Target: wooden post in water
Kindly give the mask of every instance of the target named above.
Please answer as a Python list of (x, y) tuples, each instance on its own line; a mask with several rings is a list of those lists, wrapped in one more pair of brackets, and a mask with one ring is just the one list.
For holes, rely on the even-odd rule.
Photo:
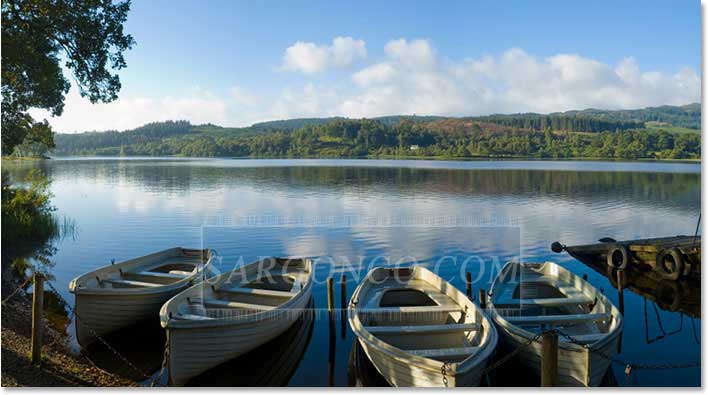
[(542, 334), (541, 382), (541, 387), (552, 387), (556, 385), (558, 362), (558, 334), (553, 331), (547, 331)]
[(619, 310), (622, 315), (624, 315), (624, 297), (623, 293), (624, 285), (624, 271), (622, 270), (617, 270), (617, 286), (618, 292), (619, 306)]
[[(617, 281), (618, 297), (619, 305), (618, 307), (620, 312), (624, 317), (624, 293), (623, 291), (625, 286), (624, 282), (625, 276), (624, 270), (617, 270)], [(617, 351), (620, 355), (622, 351), (622, 346), (623, 330), (619, 336), (618, 343), (618, 347)]]
[(347, 297), (346, 288), (346, 275), (342, 274), (341, 279), (341, 284), (340, 301), (341, 309), (345, 310), (347, 307), (346, 295)]
[(327, 279), (327, 309), (331, 313), (334, 308), (334, 279), (331, 277)]
[(340, 294), (341, 314), (340, 312), (341, 320), (341, 337), (344, 339), (346, 336), (346, 327), (347, 307), (347, 303), (346, 280), (346, 275), (342, 273), (341, 280), (341, 290)]
[(479, 304), (482, 309), (486, 309), (486, 292), (484, 289), (480, 289), (479, 292)]
[(588, 280), (588, 276), (586, 272), (584, 275), (583, 273), (582, 279), (586, 281)]
[(465, 274), (466, 280), (466, 293), (468, 297), (468, 298), (472, 299), (472, 293), (473, 295), (472, 287), (471, 274), (470, 272), (466, 272)]
[(41, 362), (41, 353), (43, 329), (42, 327), (43, 307), (43, 278), (42, 274), (36, 273), (34, 275), (34, 288), (32, 308), (31, 358), (31, 363), (36, 364)]

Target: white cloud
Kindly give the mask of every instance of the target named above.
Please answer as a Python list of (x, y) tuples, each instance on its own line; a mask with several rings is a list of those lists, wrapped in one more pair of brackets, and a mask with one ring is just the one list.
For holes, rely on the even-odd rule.
[(506, 112), (550, 112), (593, 107), (606, 109), (637, 108), (654, 105), (671, 104), (677, 105), (700, 101), (700, 77), (691, 69), (684, 69), (675, 74), (641, 70), (633, 58), (623, 59), (615, 66), (575, 54), (560, 54), (545, 58), (537, 58), (518, 48), (512, 48), (497, 56), (486, 56), (455, 61), (438, 56), (429, 41), (397, 39), (385, 45), (386, 59), (354, 73), (351, 79), (361, 90), (343, 99), (339, 107), (339, 113), (346, 116), (363, 117), (392, 114), (473, 115)]
[(201, 91), (181, 97), (137, 97), (123, 96), (113, 102), (92, 104), (88, 99), (81, 97), (76, 88), (72, 86), (65, 99), (65, 108), (61, 117), (50, 118), (48, 112), (41, 110), (31, 110), (31, 115), (36, 119), (48, 119), (55, 130), (61, 132), (80, 132), (94, 130), (122, 130), (134, 128), (150, 122), (173, 120), (187, 120), (196, 124), (209, 122), (219, 124), (227, 123), (227, 116), (228, 106), (226, 101), (206, 91)]
[(297, 71), (310, 75), (322, 72), (332, 66), (343, 67), (348, 67), (360, 60), (365, 59), (367, 54), (364, 40), (356, 40), (351, 37), (335, 37), (330, 46), (324, 45), (318, 45), (314, 43), (299, 41), (286, 49), (283, 58), (282, 70), (293, 71)]
[[(227, 126), (245, 126), (260, 121), (300, 117), (324, 117), (329, 116), (370, 117), (395, 114), (430, 114), (456, 116), (521, 112), (551, 112), (594, 107), (604, 109), (638, 108), (666, 104), (678, 105), (700, 101), (701, 77), (693, 70), (686, 68), (673, 73), (643, 70), (635, 59), (628, 57), (612, 65), (577, 54), (558, 54), (544, 58), (534, 56), (519, 48), (509, 49), (499, 54), (456, 60), (439, 55), (429, 40), (409, 40), (401, 38), (385, 44), (383, 58), (352, 73), (349, 79), (276, 87), (275, 94), (255, 93), (239, 86), (233, 87), (220, 96), (208, 91), (197, 91), (177, 97), (146, 97), (122, 96), (113, 103), (92, 105), (72, 88), (66, 100), (65, 112), (61, 118), (48, 118), (56, 130), (63, 132), (133, 128), (148, 122), (176, 119), (186, 119), (194, 123), (210, 122)], [(365, 42), (349, 37), (336, 37), (329, 46), (298, 42), (286, 50), (282, 68), (312, 74), (334, 67), (349, 66), (366, 57)], [(33, 111), (33, 115), (40, 119), (48, 117), (47, 112)]]
[(301, 89), (286, 88), (282, 91), (279, 97), (275, 99), (270, 112), (263, 112), (262, 120), (275, 119), (282, 119), (304, 117), (322, 117), (334, 115), (335, 107), (332, 105), (338, 101), (338, 95), (334, 89), (311, 84), (307, 84)]

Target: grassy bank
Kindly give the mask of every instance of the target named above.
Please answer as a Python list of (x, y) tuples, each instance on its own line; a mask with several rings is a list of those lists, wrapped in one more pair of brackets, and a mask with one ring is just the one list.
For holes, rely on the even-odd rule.
[[(44, 331), (42, 353), (43, 358), (41, 364), (36, 365), (32, 364), (30, 359), (31, 343), (31, 305), (30, 296), (21, 291), (2, 306), (2, 346), (1, 350), (2, 374), (2, 387), (26, 386), (37, 387), (72, 386), (136, 386), (137, 383), (106, 372), (94, 366), (91, 361), (81, 355), (73, 355), (69, 349), (67, 335), (54, 329), (45, 318), (44, 323)], [(3, 293), (3, 299), (8, 296)], [(7, 281), (3, 275), (3, 282)]]

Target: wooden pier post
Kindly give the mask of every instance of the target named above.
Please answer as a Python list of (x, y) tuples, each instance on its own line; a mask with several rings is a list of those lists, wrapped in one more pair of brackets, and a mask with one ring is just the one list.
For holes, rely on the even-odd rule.
[(542, 349), (541, 372), (541, 387), (552, 387), (556, 385), (558, 362), (558, 334), (553, 331), (547, 331), (542, 334)]
[(621, 314), (624, 315), (624, 296), (623, 292), (624, 286), (624, 271), (622, 270), (617, 270), (617, 286), (618, 292), (619, 306), (618, 306)]
[(341, 309), (345, 310), (347, 307), (347, 303), (346, 282), (346, 275), (342, 274), (340, 282), (341, 284), (340, 301)]
[(341, 336), (343, 339), (346, 338), (346, 328), (347, 306), (347, 302), (346, 279), (346, 275), (342, 273), (341, 280), (341, 288), (340, 297), (341, 311), (340, 315), (341, 321)]
[(584, 275), (583, 273), (582, 279), (586, 281), (588, 280), (588, 276), (586, 272)]
[(472, 289), (471, 273), (470, 272), (466, 272), (465, 274), (466, 280), (466, 293), (468, 297), (468, 298), (472, 299), (473, 290)]
[(485, 309), (486, 309), (486, 292), (484, 289), (480, 289), (479, 292), (479, 302), (480, 308)]
[(328, 307), (328, 311), (331, 313), (334, 309), (334, 292), (333, 277), (332, 279), (331, 277), (327, 279), (327, 289)]
[(34, 288), (32, 308), (31, 358), (31, 363), (36, 364), (41, 362), (41, 353), (43, 329), (42, 327), (43, 307), (43, 278), (42, 274), (36, 273), (34, 275)]
[[(624, 291), (625, 283), (624, 285), (625, 275), (624, 270), (617, 270), (617, 281), (618, 297), (619, 305), (618, 307), (620, 312), (624, 317)], [(619, 336), (617, 347), (617, 351), (620, 355), (622, 351), (623, 330)]]

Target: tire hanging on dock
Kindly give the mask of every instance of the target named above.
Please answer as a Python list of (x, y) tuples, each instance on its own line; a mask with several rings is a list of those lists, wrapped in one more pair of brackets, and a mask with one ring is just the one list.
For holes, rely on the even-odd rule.
[[(662, 250), (657, 256), (656, 265), (656, 270), (665, 278), (671, 280), (676, 280), (680, 278), (682, 274), (684, 274), (685, 265), (682, 254), (677, 248), (671, 248), (666, 250)], [(673, 264), (671, 267), (667, 259), (673, 260)]]
[(616, 269), (623, 270), (627, 268), (629, 264), (629, 259), (630, 257), (629, 252), (625, 246), (621, 245), (616, 245), (609, 249), (607, 256), (607, 265), (611, 267)]

